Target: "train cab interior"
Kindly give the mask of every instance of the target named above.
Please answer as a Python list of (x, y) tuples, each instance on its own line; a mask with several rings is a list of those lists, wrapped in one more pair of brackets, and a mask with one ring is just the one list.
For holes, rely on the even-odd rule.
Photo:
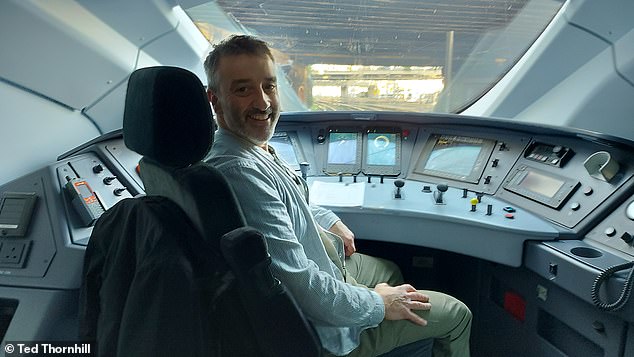
[(471, 352), (472, 356), (590, 356), (617, 357), (634, 356), (634, 172), (634, 3), (630, 0), (354, 0), (292, 1), (159, 0), (65, 1), (11, 0), (0, 2), (0, 319), (1, 355), (13, 355), (4, 347), (16, 341), (78, 341), (80, 293), (87, 247), (99, 218), (118, 204), (142, 199), (151, 193), (138, 171), (142, 155), (123, 138), (128, 82), (135, 71), (148, 67), (182, 68), (206, 85), (203, 60), (216, 43), (232, 34), (251, 34), (266, 41), (274, 51), (283, 112), (269, 145), (309, 184), (311, 203), (333, 210), (355, 234), (357, 251), (395, 261), (408, 281), (417, 288), (443, 291), (462, 300), (473, 313)]

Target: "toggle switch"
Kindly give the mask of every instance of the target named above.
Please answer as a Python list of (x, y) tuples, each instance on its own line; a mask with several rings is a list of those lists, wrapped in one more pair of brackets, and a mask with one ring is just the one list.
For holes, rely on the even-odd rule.
[(103, 179), (103, 183), (106, 185), (111, 185), (112, 183), (116, 178), (117, 177), (112, 176), (108, 176)]
[(116, 196), (120, 196), (125, 192), (127, 188), (123, 187), (124, 188), (118, 188), (114, 189), (113, 194)]

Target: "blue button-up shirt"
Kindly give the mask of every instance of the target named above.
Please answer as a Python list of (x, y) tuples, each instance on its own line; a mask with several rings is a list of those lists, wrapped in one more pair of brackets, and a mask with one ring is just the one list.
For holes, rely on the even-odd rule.
[(358, 346), (361, 331), (378, 325), (384, 318), (384, 305), (381, 297), (373, 290), (345, 283), (341, 272), (328, 256), (319, 234), (320, 230), (315, 215), (327, 229), (338, 219), (332, 212), (309, 206), (302, 191), (290, 176), (288, 170), (275, 160), (271, 154), (226, 130), (220, 129), (216, 133), (214, 142), (208, 161), (223, 173), (232, 185), (248, 224), (264, 234), (272, 260), (272, 272), (291, 292), (306, 316), (313, 324), (324, 348), (335, 355), (346, 355)]

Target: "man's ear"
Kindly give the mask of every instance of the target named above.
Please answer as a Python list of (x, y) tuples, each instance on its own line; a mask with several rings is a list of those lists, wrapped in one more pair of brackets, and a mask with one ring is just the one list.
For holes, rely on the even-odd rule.
[(209, 102), (210, 102), (215, 113), (217, 114), (222, 112), (222, 110), (219, 104), (218, 103), (218, 98), (216, 94), (210, 89), (207, 89), (207, 94)]

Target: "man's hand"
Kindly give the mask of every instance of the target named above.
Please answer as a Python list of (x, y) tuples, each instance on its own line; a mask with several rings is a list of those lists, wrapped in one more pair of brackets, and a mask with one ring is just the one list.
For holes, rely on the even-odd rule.
[(413, 286), (406, 284), (392, 287), (385, 283), (381, 283), (376, 285), (374, 289), (383, 299), (385, 307), (385, 320), (402, 320), (406, 319), (424, 327), (428, 323), (426, 321), (411, 310), (430, 310), (431, 306), (428, 296), (417, 291)]
[(353, 232), (340, 220), (339, 220), (328, 229), (330, 232), (335, 234), (339, 236), (343, 239), (345, 251), (345, 255), (348, 256), (352, 255), (356, 250), (354, 239), (355, 237)]

